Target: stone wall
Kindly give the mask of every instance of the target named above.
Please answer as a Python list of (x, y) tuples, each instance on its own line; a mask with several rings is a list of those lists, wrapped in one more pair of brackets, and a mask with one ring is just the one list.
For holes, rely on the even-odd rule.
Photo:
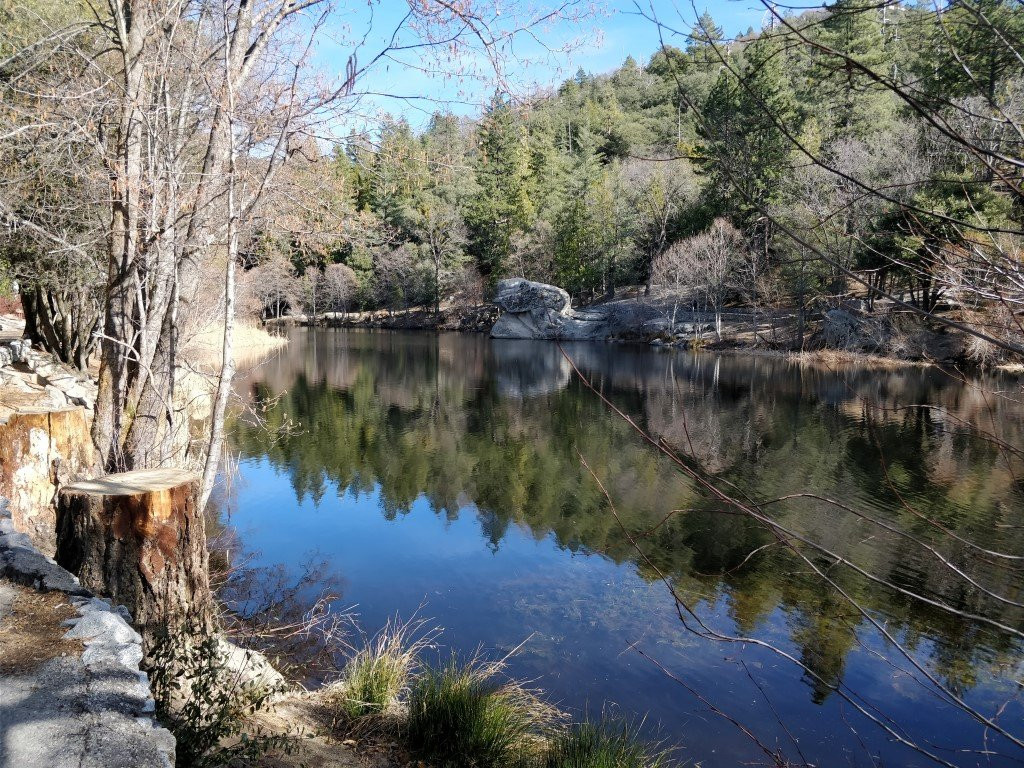
[(3, 764), (23, 768), (96, 768), (118, 766), (137, 768), (171, 768), (175, 761), (175, 741), (170, 732), (158, 725), (153, 716), (155, 708), (147, 675), (138, 668), (143, 656), (140, 636), (128, 622), (128, 613), (123, 606), (115, 607), (82, 587), (78, 579), (41, 553), (24, 533), (18, 532), (4, 500), (0, 500), (0, 587), (5, 580), (41, 591), (61, 591), (75, 608), (77, 616), (64, 622), (69, 628), (63, 638), (82, 641), (82, 655), (58, 655), (29, 672), (0, 675), (0, 752)]

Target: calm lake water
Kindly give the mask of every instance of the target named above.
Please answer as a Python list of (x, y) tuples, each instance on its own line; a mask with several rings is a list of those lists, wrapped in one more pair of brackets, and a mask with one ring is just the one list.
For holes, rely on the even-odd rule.
[[(1021, 630), (1024, 626), (1021, 564), (992, 552), (1024, 554), (1024, 460), (1006, 444), (1024, 446), (1019, 384), (1013, 379), (962, 382), (938, 370), (815, 369), (768, 358), (690, 353), (618, 345), (570, 344), (564, 350), (594, 385), (650, 434), (665, 441), (737, 495), (761, 502), (800, 492), (829, 497), (874, 520), (812, 498), (794, 498), (762, 507), (790, 532), (796, 551), (779, 543), (763, 526), (710, 499), (578, 381), (555, 343), (488, 340), (480, 335), (296, 330), (286, 351), (239, 379), (239, 392), (267, 412), (263, 427), (243, 418), (232, 427), (242, 469), (231, 493), (229, 522), (259, 563), (293, 569), (312, 556), (323, 559), (344, 588), (339, 607), (356, 606), (362, 626), (372, 633), (392, 616), (420, 616), (443, 628), (444, 648), (502, 654), (527, 641), (511, 662), (514, 675), (535, 680), (551, 699), (576, 714), (611, 707), (676, 745), (679, 758), (710, 767), (767, 763), (766, 753), (731, 720), (797, 764), (895, 766), (935, 764), (896, 736), (954, 765), (1014, 765), (1024, 761), (1024, 749), (976, 719), (984, 716), (1021, 738), (1023, 731)], [(998, 598), (968, 584), (941, 565), (941, 555)], [(835, 561), (846, 557), (887, 587)], [(606, 486), (613, 510), (581, 460)], [(820, 543), (832, 556), (798, 543), (801, 537)], [(950, 702), (953, 696), (978, 712), (972, 716)], [(954, 606), (961, 616), (934, 607), (938, 601)]]

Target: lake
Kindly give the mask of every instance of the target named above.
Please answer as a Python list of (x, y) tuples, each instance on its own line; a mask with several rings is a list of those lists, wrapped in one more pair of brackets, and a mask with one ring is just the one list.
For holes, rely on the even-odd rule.
[[(774, 750), (793, 762), (826, 766), (1015, 765), (1023, 761), (1022, 734), (1022, 564), (1010, 556), (1024, 554), (1023, 411), (1016, 379), (960, 379), (958, 373), (912, 367), (889, 370), (801, 365), (772, 357), (712, 354), (612, 344), (565, 344), (494, 340), (478, 335), (349, 330), (295, 331), (283, 353), (238, 378), (238, 391), (264, 418), (239, 417), (231, 426), (232, 448), (240, 463), (224, 516), (256, 563), (294, 569), (311, 557), (321, 559), (343, 588), (338, 608), (354, 607), (364, 631), (373, 632), (393, 616), (426, 618), (442, 629), (442, 649), (502, 655), (521, 645), (510, 667), (576, 716), (614, 710), (677, 748), (678, 758), (705, 766), (765, 765)], [(718, 486), (771, 518), (775, 530), (713, 497), (616, 414), (574, 374), (566, 356), (607, 400)]]

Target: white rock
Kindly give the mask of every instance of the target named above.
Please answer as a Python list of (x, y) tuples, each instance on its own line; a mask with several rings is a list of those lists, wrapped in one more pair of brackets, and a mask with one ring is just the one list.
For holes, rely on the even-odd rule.
[(106, 642), (121, 644), (136, 643), (141, 644), (142, 640), (139, 634), (126, 623), (123, 618), (107, 609), (103, 610), (98, 610), (89, 605), (85, 605), (80, 609), (83, 615), (65, 635), (66, 639), (81, 639), (85, 640), (100, 637)]

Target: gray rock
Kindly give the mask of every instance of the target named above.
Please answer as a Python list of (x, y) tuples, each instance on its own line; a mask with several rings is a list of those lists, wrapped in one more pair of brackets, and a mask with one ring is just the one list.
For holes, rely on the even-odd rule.
[(111, 664), (128, 668), (133, 667), (137, 668), (143, 658), (141, 645), (132, 643), (122, 644), (103, 642), (89, 644), (83, 653), (82, 660), (89, 668)]
[(119, 713), (104, 712), (97, 718), (97, 722), (90, 734), (88, 749), (81, 762), (81, 768), (134, 768), (138, 767), (169, 768), (174, 765), (174, 739), (166, 729), (156, 727), (148, 718), (136, 719), (127, 717)]
[(31, 351), (31, 344), (26, 340), (22, 339), (9, 342), (4, 348), (8, 350), (11, 356), (11, 362), (16, 363), (26, 362), (28, 356)]
[(119, 605), (114, 608), (115, 612), (124, 619), (127, 623), (132, 624), (133, 618), (130, 612), (126, 606), (122, 605)]
[(14, 601), (17, 596), (17, 591), (10, 585), (0, 580), (0, 624), (4, 621), (5, 617), (11, 613)]
[(558, 313), (569, 310), (571, 305), (569, 294), (565, 290), (555, 286), (531, 281), (520, 278), (511, 278), (498, 282), (494, 302), (502, 311), (512, 313), (522, 313), (537, 309), (551, 309)]
[(112, 666), (101, 669), (87, 669), (79, 658), (67, 656), (51, 659), (29, 673), (16, 676), (0, 676), (0, 731), (5, 735), (0, 750), (0, 764), (20, 768), (168, 768), (174, 764), (175, 743), (172, 735), (145, 716), (150, 700), (147, 689), (143, 689), (136, 674), (122, 667)]
[(574, 311), (571, 307), (570, 298), (566, 291), (558, 287), (517, 278), (499, 281), (494, 302), (503, 311), (489, 334), (492, 338), (513, 339), (602, 340), (608, 338), (609, 332), (606, 314), (599, 311)]
[(17, 547), (21, 548), (32, 549), (33, 545), (29, 536), (24, 533), (12, 530), (12, 532), (0, 535), (0, 550)]
[(120, 712), (135, 717), (143, 715), (151, 699), (149, 687), (141, 683), (134, 671), (112, 660), (101, 661), (96, 658), (89, 664), (83, 655), (82, 661), (90, 673), (88, 689), (85, 695), (85, 704), (90, 711), (110, 710)]
[(0, 575), (20, 584), (45, 591), (60, 591), (72, 595), (89, 595), (88, 590), (84, 589), (76, 577), (33, 548), (17, 547), (6, 549), (0, 543)]

